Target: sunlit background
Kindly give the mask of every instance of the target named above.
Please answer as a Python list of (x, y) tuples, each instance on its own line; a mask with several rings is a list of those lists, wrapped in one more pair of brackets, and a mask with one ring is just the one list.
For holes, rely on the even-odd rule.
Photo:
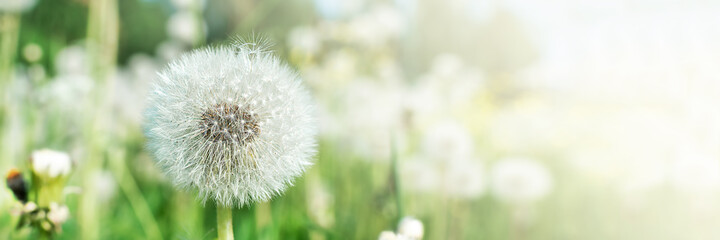
[[(1, 0), (0, 5), (0, 135), (0, 169), (4, 175), (13, 166), (29, 177), (32, 151), (48, 148), (68, 153), (73, 163), (61, 202), (69, 211), (55, 239), (212, 239), (216, 237), (214, 203), (203, 206), (192, 193), (176, 191), (160, 172), (146, 150), (142, 129), (147, 90), (156, 72), (182, 53), (208, 45), (228, 44), (232, 37), (269, 40), (271, 49), (300, 73), (316, 102), (320, 129), (317, 163), (285, 193), (271, 202), (234, 210), (237, 239), (377, 239), (384, 230), (403, 235), (399, 220), (410, 216), (424, 223), (423, 239), (720, 239), (720, 100), (720, 2), (708, 0), (611, 0), (607, 1), (531, 0), (237, 0)], [(39, 234), (29, 226), (16, 230), (23, 207), (6, 187), (0, 191), (0, 239), (35, 239)]]

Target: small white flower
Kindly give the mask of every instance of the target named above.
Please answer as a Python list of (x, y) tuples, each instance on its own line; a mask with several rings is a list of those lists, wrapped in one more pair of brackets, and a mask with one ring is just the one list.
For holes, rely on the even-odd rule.
[(415, 218), (411, 217), (404, 217), (400, 222), (398, 226), (398, 232), (397, 230), (398, 235), (402, 235), (409, 238), (409, 239), (418, 240), (422, 239), (424, 234), (424, 230), (423, 223), (419, 220)]
[(544, 166), (533, 160), (522, 158), (511, 158), (502, 160), (494, 165), (491, 171), (491, 187), (494, 195), (501, 200), (514, 204), (524, 204), (531, 203), (540, 199), (545, 196), (551, 191), (552, 185), (552, 179), (550, 174)]
[(39, 207), (33, 202), (28, 202), (24, 205), (23, 206), (22, 211), (26, 213), (32, 212), (33, 211), (37, 209)]
[(70, 157), (67, 153), (61, 152), (45, 149), (42, 150), (34, 151), (31, 158), (32, 168), (33, 171), (36, 175), (49, 178), (65, 177), (70, 173), (72, 166), (71, 162)]
[(225, 46), (197, 50), (183, 56), (170, 64), (153, 84), (146, 114), (146, 132), (149, 146), (157, 161), (171, 181), (181, 188), (196, 189), (204, 202), (209, 199), (226, 206), (243, 205), (268, 200), (284, 191), (311, 163), (316, 150), (316, 127), (311, 99), (301, 80), (290, 68), (275, 57), (250, 43)]
[(390, 231), (385, 231), (381, 232), (378, 238), (378, 240), (396, 240), (396, 236), (394, 232)]
[(54, 226), (58, 227), (64, 223), (68, 219), (70, 215), (69, 209), (66, 205), (61, 205), (55, 202), (52, 202), (49, 207), (49, 211), (47, 214), (47, 218), (51, 221), (53, 222)]

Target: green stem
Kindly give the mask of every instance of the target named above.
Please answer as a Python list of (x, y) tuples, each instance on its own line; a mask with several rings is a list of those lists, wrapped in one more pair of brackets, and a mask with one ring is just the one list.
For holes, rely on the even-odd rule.
[(223, 206), (219, 203), (217, 206), (217, 213), (218, 235), (218, 240), (230, 240), (234, 239), (233, 235), (232, 212), (232, 208)]
[[(90, 98), (85, 105), (88, 110), (82, 119), (84, 125), (83, 134), (84, 144), (88, 149), (84, 157), (86, 161), (82, 164), (80, 171), (85, 191), (79, 202), (80, 212), (78, 219), (81, 230), (81, 239), (100, 239), (100, 204), (96, 197), (93, 179), (96, 172), (102, 169), (105, 161), (105, 150), (108, 146), (107, 141), (103, 141), (106, 131), (101, 124), (105, 119), (113, 116), (106, 110), (109, 103), (107, 99), (112, 99), (106, 95), (112, 91), (108, 86), (108, 79), (112, 79), (117, 53), (117, 47), (119, 27), (118, 9), (117, 0), (88, 0), (87, 41), (86, 45), (91, 75), (98, 84)], [(132, 186), (120, 180), (122, 191), (129, 191), (132, 196)], [(135, 198), (130, 197), (131, 203), (137, 212), (138, 207), (142, 209), (142, 204)], [(147, 229), (156, 229), (157, 225), (151, 226), (142, 225)], [(148, 233), (148, 238), (162, 236), (158, 233), (154, 235)], [(157, 231), (148, 231), (152, 233)]]

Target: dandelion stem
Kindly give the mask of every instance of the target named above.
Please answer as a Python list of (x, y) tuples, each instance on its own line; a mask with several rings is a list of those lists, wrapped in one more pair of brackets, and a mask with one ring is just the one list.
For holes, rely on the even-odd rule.
[(233, 235), (232, 212), (232, 207), (226, 207), (218, 203), (217, 208), (217, 213), (218, 235), (218, 240), (230, 240), (234, 239)]

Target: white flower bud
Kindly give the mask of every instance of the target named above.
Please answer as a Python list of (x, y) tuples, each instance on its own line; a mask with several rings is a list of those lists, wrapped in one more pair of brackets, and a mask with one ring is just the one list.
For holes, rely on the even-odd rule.
[(53, 178), (63, 177), (67, 176), (70, 172), (72, 167), (71, 161), (69, 155), (63, 152), (56, 151), (45, 149), (39, 150), (32, 153), (31, 161), (32, 165), (32, 170), (36, 175), (40, 177)]

